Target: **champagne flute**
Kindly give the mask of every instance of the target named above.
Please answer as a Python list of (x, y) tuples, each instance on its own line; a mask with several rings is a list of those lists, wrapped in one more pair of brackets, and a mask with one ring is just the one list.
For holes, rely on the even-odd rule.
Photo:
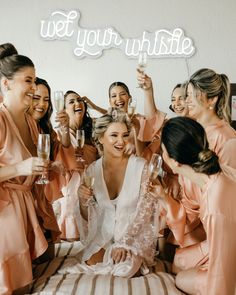
[(149, 177), (149, 178), (151, 181), (156, 179), (159, 175), (162, 179), (163, 174), (162, 165), (163, 161), (161, 156), (159, 154), (155, 154), (155, 152), (152, 156), (151, 160), (148, 167)]
[(94, 180), (94, 176), (89, 175), (86, 173), (84, 173), (83, 178), (83, 182), (85, 185), (87, 187), (91, 189), (93, 188), (95, 178)]
[[(47, 161), (49, 160), (50, 152), (50, 135), (48, 134), (39, 134), (37, 148), (37, 153), (38, 157), (42, 159)], [(35, 182), (38, 184), (45, 184), (49, 183), (49, 181), (45, 173), (43, 173), (41, 177)]]
[[(143, 74), (145, 74), (145, 69), (147, 66), (147, 52), (145, 51), (141, 51), (139, 52), (138, 61), (138, 67), (139, 71)], [(139, 84), (139, 86), (136, 87), (141, 88), (144, 86), (141, 84)]]
[(84, 145), (85, 141), (85, 134), (84, 130), (80, 129), (76, 130), (76, 143), (75, 152), (76, 160), (82, 162), (86, 161), (82, 158), (83, 153), (82, 149)]
[(135, 112), (137, 103), (135, 99), (131, 98), (128, 104), (128, 110), (127, 108), (128, 115), (131, 119), (132, 118)]
[[(87, 173), (87, 171), (84, 171), (82, 178), (83, 183), (87, 188), (92, 189), (93, 189), (95, 179), (93, 175)], [(97, 202), (97, 201), (94, 195), (93, 196), (92, 200), (96, 202)]]
[[(61, 90), (57, 91), (54, 91), (54, 103), (56, 111), (59, 112), (63, 111), (64, 107), (64, 96), (63, 91), (59, 91)], [(56, 126), (57, 129), (61, 127), (60, 126)]]

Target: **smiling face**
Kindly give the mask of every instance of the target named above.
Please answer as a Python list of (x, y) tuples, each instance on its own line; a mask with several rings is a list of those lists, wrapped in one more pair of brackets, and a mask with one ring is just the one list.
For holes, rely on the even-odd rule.
[(70, 124), (70, 126), (75, 126), (78, 128), (81, 126), (85, 112), (85, 104), (84, 100), (77, 94), (75, 93), (71, 93), (67, 95), (65, 101), (65, 107), (66, 111), (69, 116)]
[(12, 79), (3, 78), (3, 82), (4, 86), (8, 89), (6, 93), (8, 100), (10, 104), (18, 107), (23, 109), (27, 109), (31, 106), (32, 102), (32, 98), (36, 89), (35, 80), (35, 71), (34, 67), (23, 67), (23, 68), (15, 73)]
[(113, 107), (117, 107), (124, 111), (125, 112), (127, 112), (128, 108), (128, 104), (129, 100), (131, 97), (127, 91), (126, 90), (126, 89), (121, 86), (115, 86), (111, 88), (110, 93), (110, 106)]
[(50, 98), (49, 99), (49, 94), (48, 90), (46, 86), (42, 84), (38, 84), (36, 87), (36, 89), (35, 93), (33, 97), (32, 104), (29, 110), (29, 112), (36, 121), (38, 121), (44, 117), (47, 112), (49, 106), (49, 102)]
[(188, 108), (189, 116), (194, 119), (197, 120), (199, 120), (205, 114), (209, 107), (209, 103), (207, 99), (206, 94), (197, 89), (195, 89), (191, 83), (189, 83), (187, 89), (187, 94), (186, 101)]
[(101, 144), (103, 145), (103, 149), (104, 155), (108, 154), (114, 157), (122, 157), (124, 153), (125, 149), (126, 146), (128, 142), (129, 134), (127, 127), (125, 123), (115, 122), (110, 124), (105, 132), (100, 139)]
[(185, 100), (185, 89), (182, 87), (178, 87), (176, 88), (175, 88), (172, 94), (171, 101), (171, 106), (174, 112), (179, 116), (186, 116), (188, 112), (188, 109)]

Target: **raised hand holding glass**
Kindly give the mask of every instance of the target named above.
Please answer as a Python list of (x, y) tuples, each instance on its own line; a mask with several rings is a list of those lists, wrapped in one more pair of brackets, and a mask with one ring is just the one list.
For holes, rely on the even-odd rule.
[[(138, 67), (139, 71), (143, 74), (145, 74), (145, 69), (147, 66), (147, 52), (145, 51), (141, 51), (139, 52), (138, 61)], [(138, 84), (140, 85), (136, 87), (140, 88), (138, 87), (142, 88), (143, 86), (142, 84)]]

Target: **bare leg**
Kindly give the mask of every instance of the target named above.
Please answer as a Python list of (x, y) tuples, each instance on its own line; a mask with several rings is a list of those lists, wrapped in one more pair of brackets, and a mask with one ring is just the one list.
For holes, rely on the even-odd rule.
[(103, 259), (105, 251), (102, 247), (101, 249), (90, 257), (86, 262), (88, 265), (94, 265), (103, 261)]
[(177, 287), (186, 293), (192, 295), (197, 294), (197, 282), (195, 281), (199, 280), (198, 275), (199, 277), (199, 269), (197, 268), (192, 268), (192, 269), (181, 271), (177, 274), (175, 281)]

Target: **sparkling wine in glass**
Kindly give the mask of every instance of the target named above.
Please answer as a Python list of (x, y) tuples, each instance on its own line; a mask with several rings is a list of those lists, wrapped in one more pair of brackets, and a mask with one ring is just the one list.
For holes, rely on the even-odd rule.
[[(54, 105), (57, 112), (60, 112), (64, 110), (64, 96), (63, 91), (54, 91)], [(56, 129), (59, 129), (60, 127), (61, 126), (57, 126)]]
[(163, 172), (162, 168), (162, 164), (163, 162), (162, 157), (158, 154), (153, 154), (150, 162), (148, 167), (149, 177), (149, 178), (151, 181), (156, 179), (158, 176), (162, 177)]
[[(83, 184), (88, 188), (93, 189), (95, 179), (93, 175), (88, 174), (87, 171), (84, 171), (83, 176)], [(97, 202), (96, 198), (93, 194), (93, 196), (92, 200), (96, 202)]]
[(83, 154), (83, 149), (82, 151), (85, 141), (85, 134), (84, 130), (80, 129), (76, 130), (76, 143), (75, 152), (76, 160), (82, 162), (86, 161), (82, 158)]
[(94, 176), (89, 175), (85, 173), (85, 175), (83, 177), (83, 182), (85, 185), (87, 187), (91, 189), (93, 188), (94, 182)]
[[(37, 148), (37, 153), (38, 157), (42, 159), (47, 161), (49, 160), (50, 152), (50, 135), (48, 134), (39, 134)], [(41, 177), (35, 182), (38, 184), (45, 184), (49, 183), (49, 181), (45, 173), (43, 173)]]
[(132, 118), (135, 112), (137, 103), (135, 99), (131, 98), (133, 99), (130, 99), (128, 106), (127, 113), (128, 111), (128, 115), (131, 119)]
[[(145, 73), (145, 69), (147, 66), (147, 52), (145, 51), (141, 51), (139, 52), (138, 61), (138, 68), (140, 72), (144, 74)], [(143, 85), (141, 84), (140, 83), (138, 87), (141, 87), (142, 89)]]

